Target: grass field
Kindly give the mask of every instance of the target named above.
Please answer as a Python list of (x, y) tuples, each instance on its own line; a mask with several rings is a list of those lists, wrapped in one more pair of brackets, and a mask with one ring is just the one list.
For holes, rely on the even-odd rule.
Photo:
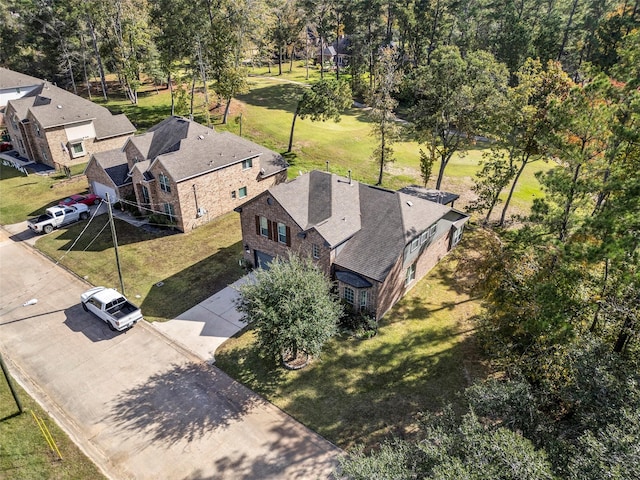
[[(150, 321), (163, 321), (177, 316), (239, 278), (244, 274), (238, 262), (242, 255), (240, 226), (237, 213), (231, 213), (186, 234), (150, 233), (119, 220), (115, 220), (125, 294), (141, 307), (146, 319)], [(107, 214), (95, 218), (80, 236), (87, 223), (81, 222), (38, 239), (37, 248), (91, 283), (120, 289), (119, 280)], [(156, 286), (161, 281), (163, 286)]]
[(65, 179), (63, 175), (42, 176), (33, 174), (27, 177), (16, 169), (0, 164), (0, 225), (17, 223), (25, 220), (29, 217), (43, 213), (46, 207), (57, 205), (58, 201), (71, 194), (87, 192), (87, 184), (85, 175), (76, 176), (69, 180)]
[[(77, 447), (71, 440), (41, 408), (34, 400), (30, 397), (13, 381), (25, 413), (18, 414), (18, 410), (4, 376), (0, 375), (0, 479), (14, 480), (53, 479), (51, 480), (101, 479), (105, 478), (97, 468)], [(31, 412), (44, 422), (61, 454), (62, 460), (49, 446)]]

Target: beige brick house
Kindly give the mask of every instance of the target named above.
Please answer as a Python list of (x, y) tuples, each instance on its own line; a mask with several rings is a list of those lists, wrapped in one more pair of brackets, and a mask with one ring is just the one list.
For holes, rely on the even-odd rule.
[(152, 127), (146, 133), (129, 138), (122, 148), (93, 155), (88, 164), (85, 172), (93, 192), (105, 198), (108, 192), (110, 199), (134, 203), (144, 214), (160, 214), (182, 231), (188, 231), (234, 209), (247, 200), (286, 180), (288, 166), (281, 155), (252, 142), (227, 132), (220, 133), (185, 118), (173, 116)]
[[(327, 172), (313, 171), (289, 182), (277, 185), (237, 208), (240, 213), (245, 260), (256, 266), (265, 266), (276, 256), (284, 257), (290, 251), (312, 258), (337, 284), (340, 296), (356, 310), (369, 312), (380, 318), (420, 279), (430, 271), (460, 240), (468, 215), (443, 204), (428, 200), (432, 193), (415, 186), (405, 192), (388, 190), (363, 184)], [(448, 195), (448, 203), (456, 199), (456, 195)]]
[(113, 115), (108, 109), (44, 81), (38, 85), (29, 87), (28, 93), (20, 98), (9, 98), (5, 111), (5, 123), (14, 148), (24, 158), (56, 168), (87, 162), (92, 154), (120, 147), (128, 137), (134, 134), (136, 129), (124, 114)]

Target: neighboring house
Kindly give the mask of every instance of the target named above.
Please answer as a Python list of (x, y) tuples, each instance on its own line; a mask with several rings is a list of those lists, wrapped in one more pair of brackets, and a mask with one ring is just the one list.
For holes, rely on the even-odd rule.
[(146, 133), (129, 138), (121, 149), (94, 154), (87, 165), (85, 172), (93, 193), (105, 198), (107, 193), (112, 201), (122, 200), (135, 202), (139, 210), (146, 214), (161, 213), (181, 231), (188, 231), (219, 216), (229, 212), (247, 200), (286, 180), (288, 165), (280, 154), (228, 132), (218, 133), (189, 119), (173, 116), (152, 127)]
[[(241, 221), (245, 260), (259, 267), (265, 267), (276, 256), (285, 257), (289, 251), (312, 258), (326, 274), (336, 281), (340, 297), (357, 311), (366, 311), (380, 318), (461, 239), (464, 225), (469, 216), (450, 207), (412, 195), (362, 184), (327, 172), (313, 171), (289, 182), (275, 186), (239, 207)], [(420, 193), (420, 187), (412, 187), (416, 194)]]
[(23, 97), (44, 83), (42, 80), (17, 72), (1, 67), (0, 68), (0, 111), (4, 108), (10, 100), (15, 100)]
[(8, 100), (5, 112), (5, 123), (14, 148), (24, 157), (54, 168), (86, 162), (91, 154), (108, 150), (121, 146), (125, 140), (135, 132), (135, 128), (124, 114), (114, 115), (106, 108), (41, 80), (41, 84), (32, 89), (23, 97)]

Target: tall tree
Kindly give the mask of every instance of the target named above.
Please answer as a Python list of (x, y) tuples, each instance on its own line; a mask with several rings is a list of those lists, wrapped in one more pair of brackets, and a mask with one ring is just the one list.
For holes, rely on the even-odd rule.
[(390, 46), (382, 49), (378, 58), (377, 67), (375, 71), (375, 85), (368, 102), (371, 108), (370, 115), (374, 123), (372, 132), (379, 142), (373, 154), (373, 158), (379, 166), (378, 185), (382, 184), (384, 170), (386, 165), (394, 161), (392, 144), (396, 142), (400, 133), (394, 111), (398, 103), (393, 96), (400, 88), (401, 74), (398, 65), (397, 53)]
[(304, 91), (297, 104), (293, 117), (287, 153), (292, 151), (293, 138), (296, 121), (298, 117), (302, 119), (308, 117), (313, 121), (325, 121), (330, 119), (336, 122), (340, 121), (341, 113), (352, 105), (351, 90), (346, 80), (325, 79), (319, 81)]
[(302, 259), (291, 254), (287, 259), (277, 258), (271, 263), (269, 269), (259, 269), (254, 272), (254, 280), (240, 286), (236, 307), (244, 316), (244, 321), (248, 322), (256, 331), (258, 339), (258, 347), (269, 360), (281, 359), (286, 362), (289, 358), (296, 359), (301, 354), (312, 356), (320, 355), (323, 345), (337, 332), (337, 323), (342, 313), (342, 307), (339, 301), (331, 291), (331, 284), (321, 270), (309, 259)]
[(505, 103), (508, 73), (504, 65), (499, 63), (487, 52), (472, 52), (464, 59), (456, 47), (441, 47), (434, 51), (430, 65), (416, 69), (411, 77), (415, 102), (410, 114), (420, 141), (431, 145), (427, 152), (433, 152), (440, 164), (436, 185), (437, 190), (441, 187), (445, 169), (455, 152), (462, 153), (473, 144), (478, 135), (492, 135), (498, 126)]
[(519, 180), (525, 168), (533, 162), (548, 157), (548, 150), (545, 145), (545, 140), (551, 128), (550, 109), (554, 103), (566, 97), (572, 84), (573, 84), (558, 62), (549, 62), (545, 69), (539, 60), (528, 59), (516, 74), (517, 85), (508, 91), (508, 115), (509, 123), (503, 126), (506, 134), (501, 141), (509, 153), (509, 161), (515, 173), (501, 213), (499, 225), (504, 225), (512, 198)]

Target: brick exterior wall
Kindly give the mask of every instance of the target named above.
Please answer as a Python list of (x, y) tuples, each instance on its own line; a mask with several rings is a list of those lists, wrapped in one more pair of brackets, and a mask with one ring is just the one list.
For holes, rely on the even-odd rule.
[[(177, 183), (164, 171), (160, 161), (151, 167), (150, 172), (156, 180), (144, 184), (137, 174), (134, 179), (136, 199), (139, 205), (143, 204), (142, 190), (141, 185), (145, 184), (148, 188), (152, 210), (164, 212), (164, 206), (167, 202), (173, 205), (177, 228), (184, 232), (189, 231), (233, 210), (248, 200), (262, 193), (276, 184), (286, 180), (286, 170), (277, 174), (263, 179), (259, 176), (260, 169), (258, 162), (254, 162), (254, 166), (244, 170), (241, 163), (236, 164)], [(161, 173), (169, 176), (171, 192), (162, 191), (159, 179)], [(240, 190), (246, 186), (246, 197), (240, 198)], [(205, 213), (198, 216), (198, 208)], [(235, 191), (235, 198), (231, 195)]]
[[(302, 257), (312, 257), (312, 244), (317, 241), (320, 249), (320, 257), (318, 263), (326, 274), (330, 275), (330, 250), (315, 231), (306, 238), (301, 238), (302, 229), (270, 194), (266, 191), (249, 203), (243, 206), (240, 215), (243, 244), (249, 251), (244, 250), (244, 259), (251, 265), (255, 265), (255, 251), (260, 251), (270, 255), (286, 257), (289, 251), (293, 251)], [(289, 234), (290, 246), (281, 243), (277, 240), (272, 240), (256, 232), (256, 216), (261, 216), (274, 223), (282, 223), (289, 228)]]
[(415, 278), (409, 285), (405, 287), (406, 272), (409, 265), (403, 265), (404, 261), (401, 255), (377, 293), (379, 301), (376, 310), (376, 317), (380, 318), (403, 296), (415, 285), (448, 253), (451, 239), (451, 231), (449, 231), (433, 241), (420, 255), (415, 262), (416, 266)]
[[(7, 128), (12, 139), (15, 143), (14, 147), (19, 149), (20, 154), (36, 162), (42, 163), (54, 168), (62, 166), (70, 166), (87, 162), (90, 158), (91, 154), (114, 149), (121, 148), (126, 140), (131, 134), (100, 140), (94, 138), (84, 139), (85, 156), (72, 158), (71, 153), (63, 151), (62, 145), (66, 146), (69, 151), (68, 139), (64, 126), (55, 127), (46, 129), (42, 128), (29, 110), (27, 114), (27, 122), (19, 125), (18, 131), (14, 130), (11, 119), (15, 111), (12, 106), (7, 106)], [(21, 139), (24, 145), (24, 150), (20, 148), (18, 139)], [(36, 126), (40, 127), (40, 135), (38, 135)]]
[[(335, 273), (333, 266), (335, 255), (335, 249), (331, 250), (324, 242), (321, 236), (313, 229), (306, 233), (306, 238), (301, 237), (302, 230), (274, 198), (266, 192), (242, 207), (240, 215), (243, 243), (249, 249), (244, 251), (244, 259), (251, 265), (255, 265), (255, 250), (260, 251), (272, 256), (286, 257), (290, 250), (301, 256), (312, 257), (312, 243), (320, 246), (320, 257), (316, 262), (327, 275), (334, 279)], [(367, 309), (379, 319), (444, 257), (448, 252), (451, 239), (451, 231), (446, 231), (427, 246), (415, 260), (416, 267), (415, 279), (405, 288), (406, 268), (402, 251), (398, 252), (399, 258), (382, 284), (364, 276), (373, 286), (367, 290)], [(290, 227), (290, 247), (265, 237), (257, 232), (256, 223), (256, 216), (262, 216), (273, 222), (280, 222)], [(360, 290), (352, 287), (355, 294), (355, 307), (359, 308)], [(340, 298), (344, 298), (345, 285), (339, 282), (338, 291)], [(271, 205), (267, 202), (271, 198)]]

